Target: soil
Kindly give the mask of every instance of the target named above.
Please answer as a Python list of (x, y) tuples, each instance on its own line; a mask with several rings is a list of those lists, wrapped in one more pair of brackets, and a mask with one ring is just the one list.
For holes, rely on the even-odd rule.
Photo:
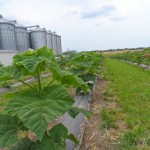
[(114, 129), (110, 129), (108, 130), (101, 127), (102, 123), (102, 117), (100, 113), (101, 113), (101, 109), (104, 107), (108, 107), (113, 106), (111, 107), (116, 107), (115, 101), (114, 103), (113, 101), (111, 106), (111, 102), (107, 103), (109, 102), (103, 100), (103, 95), (106, 89), (106, 81), (105, 81), (100, 77), (99, 76), (97, 83), (97, 85), (94, 92), (93, 93), (91, 106), (91, 110), (93, 113), (92, 118), (91, 116), (90, 120), (86, 120), (84, 126), (85, 126), (85, 130), (81, 145), (80, 150), (118, 150), (116, 142), (116, 140), (118, 136), (117, 134), (119, 133)]

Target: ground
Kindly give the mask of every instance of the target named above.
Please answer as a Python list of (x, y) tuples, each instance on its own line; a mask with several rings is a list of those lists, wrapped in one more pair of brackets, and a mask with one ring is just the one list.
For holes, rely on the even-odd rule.
[[(93, 112), (93, 116), (89, 119), (91, 120), (86, 120), (85, 125), (85, 133), (83, 137), (83, 143), (80, 150), (117, 150), (117, 147), (114, 140), (113, 139), (113, 135), (114, 137), (116, 133), (114, 129), (110, 129), (108, 132), (108, 130), (101, 127), (102, 123), (102, 119), (101, 112), (102, 108), (108, 106), (107, 102), (105, 101), (104, 100), (103, 94), (105, 93), (106, 87), (106, 81), (101, 77), (99, 77), (97, 83), (97, 85), (92, 97), (91, 110)], [(115, 107), (115, 103), (112, 103), (111, 107)]]
[(102, 75), (98, 78), (97, 87), (93, 93), (93, 97), (91, 105), (91, 111), (93, 112), (93, 116), (85, 122), (85, 133), (83, 137), (83, 141), (80, 150), (150, 150), (150, 110), (150, 82), (149, 84), (150, 78), (150, 71), (146, 70), (125, 62), (121, 62), (117, 60), (107, 59), (105, 61), (105, 68)]

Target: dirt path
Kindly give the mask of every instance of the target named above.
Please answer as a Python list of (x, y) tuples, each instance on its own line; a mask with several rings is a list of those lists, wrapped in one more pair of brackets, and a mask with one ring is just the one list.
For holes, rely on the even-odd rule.
[(109, 106), (114, 107), (115, 104), (110, 105), (110, 102), (108, 107), (107, 102), (103, 100), (103, 95), (106, 89), (106, 81), (104, 81), (100, 76), (98, 79), (96, 88), (94, 94), (93, 92), (93, 96), (91, 106), (91, 111), (93, 112), (93, 116), (88, 120), (85, 122), (85, 132), (83, 138), (82, 145), (80, 149), (81, 150), (117, 150), (113, 140), (113, 132), (115, 133), (114, 129), (109, 129), (109, 132), (107, 129), (101, 128), (102, 120), (101, 112), (102, 108), (109, 107)]

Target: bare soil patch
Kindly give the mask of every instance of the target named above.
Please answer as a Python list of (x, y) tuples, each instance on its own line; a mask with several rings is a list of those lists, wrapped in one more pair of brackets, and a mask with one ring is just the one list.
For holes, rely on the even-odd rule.
[(103, 108), (116, 107), (116, 106), (115, 102), (109, 102), (109, 106), (107, 101), (103, 100), (103, 95), (106, 89), (106, 81), (105, 81), (100, 77), (99, 76), (97, 83), (97, 85), (92, 97), (91, 108), (91, 110), (93, 113), (92, 117), (88, 120), (85, 121), (85, 132), (83, 138), (82, 144), (80, 150), (118, 150), (116, 142), (116, 138), (119, 136), (117, 131), (116, 130), (111, 128), (112, 129), (107, 130), (107, 129), (101, 127), (103, 120), (101, 114), (102, 107)]

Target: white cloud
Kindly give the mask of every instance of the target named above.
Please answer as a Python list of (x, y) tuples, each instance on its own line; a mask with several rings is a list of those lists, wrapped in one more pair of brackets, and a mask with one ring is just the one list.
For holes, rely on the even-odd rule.
[(64, 0), (27, 0), (23, 1), (19, 0), (0, 0), (0, 11), (4, 17), (11, 20), (14, 19), (25, 25), (33, 25), (38, 24), (49, 29), (53, 31), (55, 30), (58, 34), (62, 35), (62, 40), (63, 50), (66, 50), (67, 48), (80, 50), (101, 49), (114, 48), (125, 47), (129, 47), (148, 46), (148, 36), (150, 33), (149, 28), (150, 20), (149, 16), (150, 12), (149, 5), (150, 7), (150, 1), (148, 0), (132, 0), (133, 1), (125, 0), (70, 0), (72, 1)]

